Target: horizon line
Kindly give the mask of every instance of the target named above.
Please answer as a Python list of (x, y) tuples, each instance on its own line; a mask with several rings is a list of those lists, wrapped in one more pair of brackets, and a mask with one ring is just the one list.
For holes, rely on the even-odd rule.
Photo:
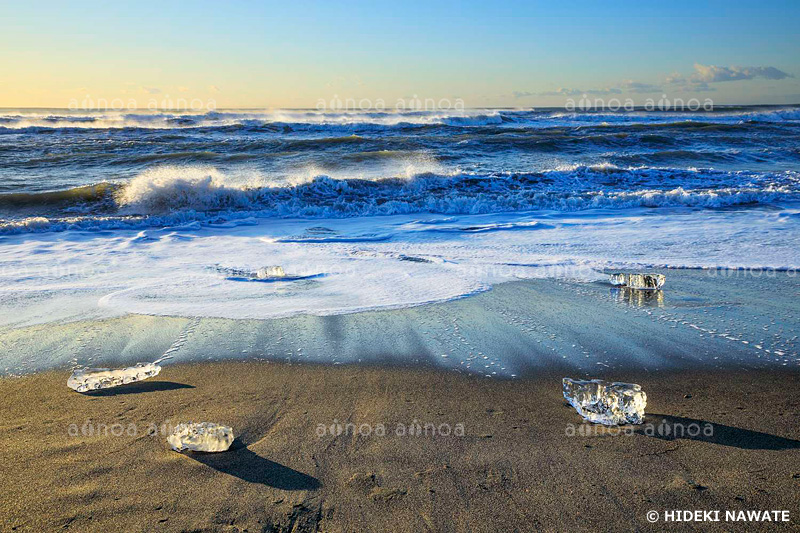
[[(392, 107), (381, 109), (377, 108), (339, 109), (318, 109), (314, 107), (284, 107), (262, 106), (223, 107), (212, 109), (168, 108), (123, 108), (119, 109), (95, 108), (84, 108), (72, 109), (68, 107), (28, 106), (0, 106), (0, 110), (59, 110), (76, 112), (81, 111), (104, 111), (108, 112), (143, 111), (167, 111), (184, 112), (189, 111), (202, 112), (256, 110), (318, 111), (323, 112), (372, 112), (379, 111), (384, 112), (407, 111), (454, 111), (477, 110), (525, 110), (548, 109), (565, 109), (566, 106), (532, 106), (466, 106), (462, 108), (398, 108)], [(714, 108), (737, 107), (791, 107), (800, 106), (800, 102), (782, 104), (768, 103), (747, 104), (743, 103), (727, 104), (714, 104)], [(602, 107), (590, 107), (581, 109), (577, 108), (571, 111), (590, 111), (596, 109), (606, 109)], [(637, 104), (633, 108), (642, 108), (646, 106)], [(615, 111), (626, 111), (626, 108), (620, 108)], [(652, 109), (652, 111), (665, 111), (661, 109)]]

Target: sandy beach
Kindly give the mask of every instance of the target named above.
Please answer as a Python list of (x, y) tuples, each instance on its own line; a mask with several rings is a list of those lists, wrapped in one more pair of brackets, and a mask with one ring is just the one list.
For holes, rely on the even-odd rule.
[[(48, 372), (0, 381), (3, 400), (2, 530), (149, 531), (467, 531), (662, 530), (645, 519), (649, 510), (692, 509), (746, 510), (789, 509), (792, 523), (669, 524), (676, 528), (754, 531), (796, 528), (800, 482), (800, 374), (793, 372), (621, 374), (617, 377), (641, 383), (650, 397), (644, 426), (613, 429), (581, 424), (581, 419), (561, 398), (560, 373), (546, 372), (519, 380), (492, 380), (445, 371), (229, 362), (170, 366), (150, 381), (91, 395), (79, 395), (64, 387), (65, 372)], [(203, 419), (232, 425), (238, 437), (232, 450), (221, 455), (181, 454), (170, 450), (159, 428), (164, 424)], [(674, 430), (682, 426), (688, 431), (681, 437), (663, 433), (665, 424)], [(342, 424), (341, 435), (328, 426)], [(424, 434), (411, 435), (416, 424)]]
[[(792, 349), (797, 290), (795, 277), (722, 276), (700, 271), (670, 271), (671, 291), (630, 299), (606, 284), (543, 280), (504, 284), (475, 297), (428, 306), (327, 317), (304, 316), (271, 321), (201, 320), (143, 316), (7, 330), (1, 340), (35, 365), (34, 349), (52, 355), (40, 372), (1, 379), (3, 476), (1, 491), (3, 530), (150, 531), (466, 531), (661, 530), (666, 510), (687, 510), (789, 510), (791, 523), (737, 522), (668, 524), (676, 528), (754, 531), (797, 528), (800, 481), (800, 371), (774, 351)], [(585, 423), (561, 396), (561, 377), (598, 377), (641, 384), (648, 396), (646, 424), (612, 429)], [(66, 353), (78, 354), (82, 364), (122, 364), (136, 360), (152, 360), (169, 349), (174, 356), (155, 379), (83, 396), (65, 387), (70, 365)], [(182, 454), (169, 450), (165, 434), (174, 423), (204, 420), (230, 425), (237, 437), (232, 450), (219, 455)], [(648, 523), (647, 511), (660, 512), (662, 525)]]

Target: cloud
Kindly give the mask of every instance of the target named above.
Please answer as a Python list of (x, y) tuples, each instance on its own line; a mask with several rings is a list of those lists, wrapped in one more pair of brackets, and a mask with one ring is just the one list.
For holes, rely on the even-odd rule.
[[(754, 66), (748, 67), (705, 65), (696, 62), (693, 72), (689, 75), (685, 75), (675, 72), (667, 76), (664, 81), (673, 91), (692, 92), (713, 92), (717, 89), (708, 84), (730, 81), (759, 79), (776, 80), (781, 80), (795, 76), (772, 66)], [(587, 95), (605, 96), (623, 94), (648, 94), (665, 92), (664, 88), (660, 85), (630, 80), (626, 80), (613, 87), (584, 89), (565, 87), (561, 87), (556, 90), (536, 93), (529, 91), (513, 91), (512, 96), (517, 99), (541, 96), (551, 96), (570, 97)]]
[(141, 89), (141, 91), (148, 94), (158, 94), (162, 92), (160, 88), (154, 87), (149, 87), (143, 86), (139, 88)]
[(215, 85), (212, 85), (208, 86), (208, 91), (212, 93), (217, 93), (221, 91), (219, 87)]
[(774, 80), (778, 80), (795, 77), (794, 76), (771, 66), (761, 67), (748, 67), (704, 65), (697, 63), (694, 66), (695, 71), (691, 78), (693, 81), (709, 83), (713, 83), (742, 80), (752, 80), (758, 78)]
[(644, 94), (661, 92), (663, 91), (662, 87), (656, 85), (633, 81), (634, 80), (628, 80), (623, 83), (623, 91), (631, 93), (637, 93)]
[(665, 82), (669, 85), (671, 85), (673, 90), (684, 92), (714, 92), (716, 89), (708, 85), (708, 83), (691, 79), (678, 73), (674, 73), (666, 77)]
[(683, 75), (679, 73), (675, 72), (667, 76), (665, 80), (667, 84), (683, 84), (688, 82), (687, 78)]
[(535, 96), (574, 96), (593, 95), (600, 96), (617, 95), (627, 93), (652, 93), (661, 92), (662, 88), (656, 85), (629, 80), (626, 80), (617, 87), (595, 88), (585, 89), (562, 87), (554, 91), (549, 91), (538, 93), (523, 91), (515, 91), (512, 93), (515, 98), (521, 98)]
[(181, 86), (177, 87), (177, 90), (182, 93), (190, 91), (189, 90), (189, 88), (184, 86)]
[(591, 89), (583, 90), (575, 88), (568, 88), (562, 87), (555, 91), (550, 91), (539, 93), (540, 96), (580, 96), (585, 94), (588, 95), (601, 95), (620, 94), (624, 91), (618, 88), (613, 88)]
[(666, 77), (665, 82), (676, 90), (687, 92), (713, 92), (717, 90), (708, 84), (727, 82), (759, 79), (780, 80), (794, 77), (793, 75), (770, 66), (745, 67), (706, 65), (695, 63), (694, 72), (688, 76), (675, 72)]
[(717, 90), (704, 82), (690, 82), (682, 87), (681, 89), (686, 92), (714, 92)]

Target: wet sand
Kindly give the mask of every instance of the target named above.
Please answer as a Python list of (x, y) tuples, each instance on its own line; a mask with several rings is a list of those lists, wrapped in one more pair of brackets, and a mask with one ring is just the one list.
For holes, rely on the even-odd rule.
[(639, 370), (644, 371), (800, 368), (798, 340), (800, 333), (800, 276), (777, 272), (668, 270), (665, 290), (653, 292), (623, 290), (602, 282), (582, 283), (553, 279), (530, 280), (496, 285), (492, 290), (468, 298), (417, 307), (326, 316), (299, 316), (270, 320), (238, 320), (131, 315), (115, 318), (0, 329), (0, 374), (20, 374), (78, 365), (112, 367), (154, 360), (169, 351), (173, 363), (258, 359), (299, 363), (343, 363), (411, 365), (465, 371), (498, 377), (523, 376), (560, 365), (584, 376)]
[[(0, 380), (2, 404), (0, 511), (2, 531), (467, 531), (662, 530), (792, 530), (800, 521), (800, 373), (793, 371), (742, 371), (618, 372), (614, 378), (638, 382), (649, 394), (645, 426), (612, 430), (585, 424), (561, 398), (560, 379), (568, 371), (550, 368), (511, 381), (421, 368), (303, 365), (258, 361), (167, 365), (160, 375), (148, 381), (90, 395), (81, 395), (66, 388), (67, 371), (54, 371)], [(209, 420), (233, 426), (237, 438), (232, 450), (221, 454), (181, 454), (170, 450), (159, 426), (188, 420)], [(790, 510), (792, 523), (663, 524), (663, 511), (670, 510)], [(662, 520), (653, 525), (645, 517), (649, 510), (660, 511)], [(409, 435), (416, 422), (424, 434)], [(328, 426), (342, 423), (342, 435)]]

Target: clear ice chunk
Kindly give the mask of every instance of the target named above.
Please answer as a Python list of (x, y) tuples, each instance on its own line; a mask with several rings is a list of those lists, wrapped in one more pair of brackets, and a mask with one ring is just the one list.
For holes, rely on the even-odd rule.
[(173, 450), (180, 451), (219, 452), (227, 451), (234, 440), (234, 435), (231, 427), (221, 425), (209, 422), (203, 422), (199, 423), (186, 423), (180, 424), (174, 428), (173, 432), (168, 436), (167, 440)]
[(644, 419), (646, 403), (646, 395), (639, 384), (615, 382), (607, 382), (599, 379), (589, 380), (576, 380), (564, 377), (562, 381), (563, 393), (564, 398), (571, 404), (582, 417), (591, 422), (607, 425), (634, 424), (641, 424)]
[(281, 278), (286, 276), (284, 269), (280, 266), (267, 266), (259, 269), (256, 273), (256, 277), (259, 279), (277, 278)]
[(615, 273), (611, 275), (611, 283), (618, 286), (626, 286), (633, 289), (643, 289), (658, 290), (665, 284), (665, 275), (653, 273), (635, 274), (619, 273)]
[(172, 356), (164, 356), (151, 363), (138, 363), (130, 367), (119, 369), (95, 368), (83, 368), (75, 369), (67, 382), (68, 387), (78, 392), (84, 392), (115, 387), (144, 380), (159, 374), (161, 370), (159, 363)]

